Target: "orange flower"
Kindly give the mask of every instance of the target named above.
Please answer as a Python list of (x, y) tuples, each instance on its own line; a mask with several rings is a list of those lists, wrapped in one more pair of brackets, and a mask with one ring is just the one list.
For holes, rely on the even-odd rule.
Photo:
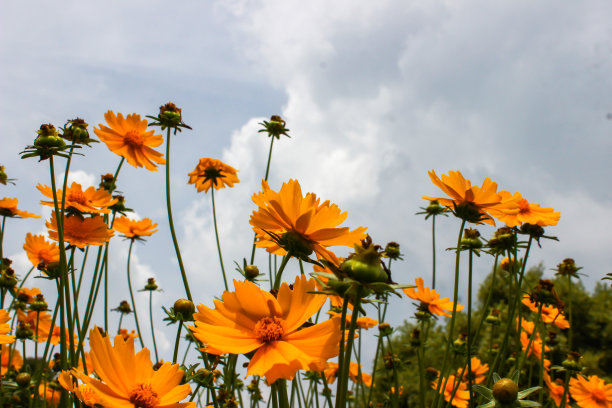
[[(44, 312), (29, 311), (28, 314), (18, 309), (17, 318), (20, 323), (28, 324), (32, 331), (34, 336), (34, 340), (40, 343), (46, 341), (49, 335), (51, 324), (51, 316), (48, 312), (42, 311)], [(59, 339), (57, 342), (52, 343), (56, 345), (59, 344)]]
[(81, 384), (73, 385), (73, 378), (69, 372), (63, 370), (58, 376), (58, 381), (62, 387), (71, 392), (75, 394), (79, 400), (85, 404), (86, 406), (93, 407), (100, 402), (100, 401), (93, 387), (85, 384)]
[[(19, 370), (23, 365), (23, 360), (21, 355), (18, 350), (14, 349), (11, 350), (9, 347), (1, 347), (0, 364), (0, 376), (4, 375), (8, 369), (9, 365), (9, 358), (10, 360), (10, 364), (15, 370)], [(12, 357), (10, 356), (12, 352)]]
[(54, 243), (47, 241), (43, 235), (32, 235), (31, 233), (27, 233), (23, 248), (26, 252), (28, 258), (35, 267), (42, 263), (46, 266), (53, 262), (59, 262), (59, 247)]
[[(521, 332), (520, 337), (520, 341), (522, 346), (523, 352), (527, 352), (527, 356), (534, 356), (539, 362), (542, 357), (542, 342), (540, 336), (536, 332), (535, 338), (532, 340), (531, 345), (528, 351), (526, 350), (530, 340), (530, 336), (525, 332)], [(551, 349), (547, 346), (544, 346), (544, 351), (547, 352)]]
[[(337, 377), (337, 373), (339, 368), (338, 363), (330, 362), (328, 365), (327, 369), (324, 370), (324, 374), (328, 383), (334, 383)], [(361, 366), (354, 362), (350, 362), (349, 373), (349, 377), (353, 382), (357, 383), (361, 382), (359, 372)], [(361, 372), (361, 378), (365, 386), (371, 387), (372, 382), (372, 378), (370, 374), (365, 373)]]
[[(564, 392), (564, 382), (560, 379), (555, 380), (555, 382), (551, 382), (549, 375), (545, 375), (544, 379), (548, 389), (550, 398), (552, 398), (556, 405), (560, 407)], [(570, 407), (569, 393), (566, 397), (566, 406)]]
[(144, 236), (150, 236), (156, 232), (157, 223), (153, 223), (151, 219), (145, 218), (139, 221), (130, 219), (126, 217), (120, 217), (115, 219), (113, 226), (115, 230), (123, 234), (125, 237), (130, 238), (138, 239)]
[[(553, 323), (561, 329), (569, 329), (569, 323), (563, 314), (556, 307), (551, 305), (543, 304), (542, 307), (542, 319), (544, 323)], [(538, 313), (538, 307), (535, 303), (531, 301), (528, 295), (525, 295), (522, 300), (522, 303), (530, 309), (533, 313)]]
[(128, 332), (128, 330), (124, 328), (120, 329), (119, 330), (118, 335), (121, 335), (124, 340), (126, 340), (129, 338), (130, 338), (134, 339), (139, 337), (137, 333), (136, 335), (135, 329), (130, 332)]
[(503, 209), (510, 214), (518, 212), (518, 205), (513, 201), (502, 204), (502, 196), (496, 192), (497, 188), (497, 184), (486, 178), (481, 187), (472, 186), (470, 180), (465, 179), (459, 171), (449, 171), (448, 175), (442, 175), (441, 179), (437, 177), (436, 173), (432, 170), (429, 174), (431, 181), (451, 198), (421, 197), (428, 200), (436, 200), (443, 206), (453, 209), (458, 216), (466, 221), (478, 223), (483, 222), (494, 225), (494, 221), (488, 213), (488, 209)]
[[(102, 188), (96, 189), (91, 186), (84, 191), (79, 183), (74, 182), (68, 187), (65, 202), (65, 209), (73, 209), (81, 213), (110, 213), (110, 209), (106, 208), (115, 204), (119, 199), (113, 198), (109, 191)], [(51, 201), (42, 200), (41, 204), (54, 207), (53, 194), (52, 188), (38, 183), (37, 189), (45, 196), (51, 199)], [(58, 202), (60, 206), (63, 198), (63, 191), (59, 188), (56, 192)]]
[(141, 120), (140, 115), (136, 114), (131, 114), (124, 118), (122, 114), (115, 115), (110, 109), (104, 116), (107, 123), (110, 127), (99, 124), (99, 129), (94, 127), (94, 131), (113, 153), (117, 154), (125, 158), (133, 167), (145, 167), (149, 170), (153, 171), (157, 171), (157, 164), (165, 164), (166, 162), (162, 154), (151, 148), (160, 146), (163, 142), (163, 137), (160, 135), (155, 135), (153, 130), (147, 131), (147, 120)]
[(247, 375), (265, 376), (270, 384), (279, 378), (292, 379), (298, 369), (318, 369), (328, 359), (338, 354), (341, 335), (339, 318), (333, 318), (318, 324), (300, 329), (305, 322), (322, 307), (326, 300), (324, 296), (313, 294), (315, 287), (314, 279), (309, 280), (304, 276), (297, 276), (292, 290), (285, 282), (281, 286), (276, 297), (261, 289), (251, 282), (234, 281), (235, 292), (224, 292), (222, 301), (215, 300), (215, 310), (198, 304), (198, 313), (194, 314), (195, 327), (190, 327), (196, 338), (205, 344), (204, 351), (218, 355), (226, 353), (244, 354), (256, 351), (248, 364)]
[[(465, 383), (461, 382), (457, 385), (456, 382), (457, 378), (453, 375), (450, 375), (446, 384), (446, 388), (439, 390), (443, 393), (445, 401), (449, 401), (455, 387), (457, 387), (456, 393), (453, 397), (452, 401), (452, 405), (458, 408), (468, 408), (468, 404), (470, 397), (470, 393)], [(435, 380), (432, 384), (433, 389), (437, 389), (438, 384), (438, 380), (441, 380), (444, 385), (445, 378)]]
[(287, 252), (266, 232), (274, 234), (282, 240), (290, 241), (292, 246), (299, 246), (301, 251), (310, 254), (313, 250), (319, 257), (328, 259), (334, 256), (326, 247), (339, 245), (351, 247), (365, 237), (366, 228), (360, 227), (352, 231), (347, 227), (336, 228), (347, 218), (347, 212), (342, 213), (336, 205), (326, 201), (322, 205), (314, 193), (309, 193), (304, 197), (299, 183), (295, 180), (291, 180), (283, 184), (279, 192), (272, 191), (266, 181), (262, 181), (262, 192), (253, 195), (252, 199), (259, 207), (258, 211), (254, 211), (251, 216), (250, 223), (257, 235), (256, 246), (265, 248), (268, 252), (278, 255), (283, 255)]
[(553, 226), (557, 224), (560, 218), (560, 212), (554, 212), (554, 208), (543, 208), (539, 205), (534, 203), (529, 203), (519, 192), (515, 192), (513, 196), (507, 191), (500, 191), (499, 193), (502, 198), (502, 202), (508, 202), (512, 201), (517, 203), (518, 207), (518, 212), (514, 211), (507, 211), (503, 209), (492, 208), (490, 211), (492, 215), (510, 227), (513, 227), (524, 223), (542, 226)]
[(17, 209), (18, 202), (18, 198), (6, 198), (6, 197), (0, 200), (0, 216), (7, 217), (30, 218), (41, 218), (38, 215)]
[[(82, 249), (86, 246), (90, 245), (95, 246), (99, 246), (104, 244), (109, 241), (114, 234), (113, 229), (108, 229), (106, 224), (100, 216), (96, 216), (89, 218), (82, 218), (79, 216), (66, 216), (64, 219), (64, 240), (71, 245), (76, 246)], [(59, 241), (57, 223), (55, 212), (52, 212), (51, 221), (46, 223), (49, 233), (50, 238)]]
[(235, 183), (239, 183), (239, 180), (237, 176), (237, 170), (219, 160), (211, 158), (201, 158), (195, 169), (188, 174), (189, 178), (188, 184), (194, 184), (198, 192), (204, 191), (206, 192), (212, 187), (218, 190), (227, 186), (232, 188)]
[[(108, 336), (102, 336), (99, 329), (95, 328), (90, 331), (90, 352), (93, 369), (98, 378), (93, 378), (76, 369), (72, 369), (70, 373), (91, 388), (87, 394), (87, 403), (96, 398), (100, 406), (123, 408), (139, 407), (144, 408), (179, 408), (186, 407), (195, 408), (195, 402), (179, 403), (192, 391), (189, 384), (181, 384), (185, 372), (179, 369), (179, 364), (164, 363), (157, 370), (153, 370), (149, 350), (145, 348), (135, 354), (133, 337), (126, 340), (120, 335), (116, 335), (113, 347)], [(62, 386), (70, 391), (76, 389), (65, 373), (62, 379)], [(79, 397), (79, 393), (75, 392), (75, 396)]]
[[(452, 316), (446, 311), (453, 311), (453, 302), (450, 302), (448, 297), (440, 299), (440, 294), (428, 287), (424, 287), (424, 281), (421, 277), (415, 279), (417, 287), (417, 292), (413, 288), (403, 289), (404, 293), (411, 298), (420, 301), (422, 306), (428, 310), (433, 315), (438, 315), (450, 317)], [(463, 306), (458, 304), (456, 310), (460, 312), (463, 308)]]
[(49, 405), (54, 407), (58, 406), (60, 401), (61, 395), (61, 389), (56, 389), (57, 383), (48, 382), (45, 384), (41, 383), (38, 388), (39, 395), (44, 398)]
[(33, 289), (23, 287), (18, 289), (16, 295), (17, 299), (22, 302), (28, 304), (32, 303), (38, 295), (42, 295), (40, 289), (36, 288), (31, 288)]
[[(488, 364), (483, 364), (479, 358), (475, 356), (471, 358), (471, 367), (472, 379), (474, 384), (479, 384), (483, 382), (486, 378), (485, 374), (489, 368)], [(468, 374), (467, 363), (463, 375), (463, 381), (468, 383), (469, 377), (469, 372)]]
[(576, 378), (571, 378), (569, 390), (573, 399), (576, 400), (576, 404), (582, 408), (608, 408), (612, 407), (612, 384), (607, 383), (602, 379), (595, 375), (585, 378), (579, 374)]
[(0, 309), (0, 345), (13, 343), (15, 340), (15, 336), (7, 334), (11, 331), (10, 325), (6, 323), (11, 319), (8, 313), (5, 309)]

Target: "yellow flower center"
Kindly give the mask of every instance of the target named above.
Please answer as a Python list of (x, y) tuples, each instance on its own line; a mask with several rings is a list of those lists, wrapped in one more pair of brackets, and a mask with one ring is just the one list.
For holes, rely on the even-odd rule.
[(264, 317), (257, 322), (255, 326), (254, 331), (258, 339), (263, 342), (268, 343), (281, 339), (284, 333), (281, 321), (275, 317)]
[(598, 405), (604, 405), (606, 402), (606, 396), (603, 390), (601, 389), (592, 389), (591, 393), (593, 400), (595, 400)]
[(159, 403), (158, 394), (152, 389), (151, 385), (145, 384), (138, 384), (129, 394), (129, 401), (133, 404), (135, 408), (152, 408), (156, 407)]
[(142, 133), (138, 131), (134, 130), (129, 130), (124, 136), (124, 143), (132, 147), (142, 147), (144, 143), (144, 139)]

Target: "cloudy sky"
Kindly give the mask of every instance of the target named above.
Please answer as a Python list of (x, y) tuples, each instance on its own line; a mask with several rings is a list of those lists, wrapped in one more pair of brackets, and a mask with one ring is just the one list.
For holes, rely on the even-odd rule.
[[(367, 226), (375, 242), (399, 241), (405, 260), (393, 266), (396, 281), (409, 283), (430, 273), (430, 225), (414, 214), (426, 203), (419, 197), (438, 194), (426, 171), (460, 170), (477, 185), (489, 176), (503, 189), (520, 192), (529, 200), (562, 212), (560, 224), (546, 232), (559, 237), (560, 242), (545, 241), (530, 257), (532, 265), (541, 262), (549, 270), (568, 256), (584, 267), (584, 283), (589, 288), (610, 270), (611, 191), (609, 185), (612, 122), (606, 116), (612, 109), (612, 30), (609, 24), (612, 6), (608, 1), (556, 2), (462, 0), (458, 1), (239, 1), (109, 1), (102, 2), (64, 1), (3, 2), (0, 6), (0, 116), (3, 126), (0, 161), (18, 186), (2, 187), (2, 196), (18, 197), (22, 209), (49, 215), (38, 203), (37, 183), (49, 184), (48, 163), (18, 159), (18, 153), (32, 141), (41, 122), (62, 126), (68, 118), (82, 117), (92, 126), (102, 123), (105, 111), (156, 115), (159, 105), (172, 100), (183, 109), (184, 121), (194, 128), (173, 138), (171, 155), (173, 210), (195, 301), (209, 305), (222, 288), (212, 225), (210, 195), (197, 194), (186, 178), (200, 157), (219, 158), (238, 169), (241, 183), (216, 195), (226, 269), (250, 254), (249, 214), (255, 209), (249, 197), (260, 189), (269, 143), (257, 124), (274, 113), (285, 117), (292, 137), (275, 143), (269, 182), (274, 190), (291, 177), (299, 180), (303, 188), (348, 210), (347, 227)], [(163, 171), (153, 172), (124, 165), (118, 186), (138, 215), (158, 221), (160, 232), (138, 247), (133, 258), (137, 288), (154, 275), (165, 291), (156, 298), (156, 307), (169, 306), (183, 294), (166, 221)], [(73, 161), (74, 180), (96, 186), (100, 174), (114, 171), (119, 159), (100, 143)], [(448, 297), (452, 291), (452, 255), (441, 250), (454, 244), (459, 223), (450, 217), (439, 221), (439, 290)], [(44, 232), (42, 220), (8, 220), (4, 245), (23, 273), (29, 266), (21, 248), (26, 231)], [(127, 243), (117, 238), (111, 247), (111, 279), (124, 279)], [(393, 303), (392, 324), (398, 324), (410, 313), (411, 303), (404, 299)], [(115, 285), (111, 295), (111, 306), (129, 295), (123, 285)], [(491, 258), (478, 259), (477, 281), (491, 269)], [(169, 357), (172, 332), (160, 331), (163, 353)], [(147, 296), (139, 293), (138, 307), (145, 313)], [(266, 257), (259, 252), (255, 262), (264, 270)], [(493, 227), (478, 227), (485, 237), (492, 235)], [(154, 324), (163, 327), (161, 312)]]

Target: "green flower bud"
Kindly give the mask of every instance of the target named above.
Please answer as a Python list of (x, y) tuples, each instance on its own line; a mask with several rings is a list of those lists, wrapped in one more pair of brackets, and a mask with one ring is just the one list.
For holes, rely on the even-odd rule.
[(259, 268), (255, 265), (247, 265), (244, 269), (245, 274), (248, 279), (251, 280), (257, 277), (260, 273)]
[(517, 399), (519, 390), (518, 386), (515, 382), (508, 378), (502, 378), (494, 384), (492, 390), (494, 398), (502, 404), (504, 405), (514, 403)]
[(183, 321), (193, 321), (193, 315), (195, 312), (195, 307), (192, 301), (185, 299), (178, 299), (174, 304), (174, 310), (178, 316), (179, 314)]
[(25, 388), (29, 386), (31, 380), (31, 376), (30, 374), (26, 372), (21, 372), (23, 373), (19, 373), (16, 377), (16, 382), (20, 387)]

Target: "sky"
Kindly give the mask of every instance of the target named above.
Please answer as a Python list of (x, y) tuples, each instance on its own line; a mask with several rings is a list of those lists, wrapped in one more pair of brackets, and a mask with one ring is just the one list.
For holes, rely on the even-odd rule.
[[(459, 170), (476, 185), (489, 176), (502, 190), (520, 191), (526, 199), (561, 212), (559, 225), (546, 230), (560, 241), (546, 241), (530, 255), (530, 266), (542, 263), (549, 278), (562, 259), (572, 256), (583, 269), (583, 283), (590, 289), (609, 271), (612, 192), (609, 187), (611, 140), (612, 51), (611, 2), (595, 0), (560, 4), (553, 1), (488, 2), (483, 0), (447, 1), (298, 1), (246, 0), (161, 2), (157, 1), (38, 1), (1, 3), (0, 16), (0, 119), (3, 126), (0, 162), (18, 185), (2, 187), (2, 196), (19, 198), (20, 208), (49, 217), (49, 210), (40, 206), (36, 183), (49, 184), (48, 163), (19, 159), (19, 152), (32, 142), (41, 123), (63, 124), (69, 119), (83, 117), (92, 127), (104, 122), (105, 111), (156, 115), (159, 106), (171, 100), (183, 109), (183, 120), (193, 128), (172, 137), (170, 160), (174, 219), (195, 302), (209, 306), (222, 290), (212, 219), (210, 194), (198, 193), (186, 180), (201, 156), (217, 158), (239, 170), (240, 184), (215, 194), (225, 267), (235, 279), (234, 262), (250, 255), (252, 233), (248, 220), (255, 207), (249, 197), (260, 190), (270, 143), (257, 124), (277, 113), (285, 119), (291, 135), (274, 143), (269, 183), (274, 190), (291, 177), (300, 181), (304, 192), (313, 192), (348, 212), (346, 227), (366, 226), (375, 243), (399, 242), (404, 260), (393, 265), (394, 279), (409, 284), (422, 275), (428, 284), (431, 265), (431, 225), (415, 213), (427, 204), (421, 197), (441, 195), (426, 173)], [(169, 359), (174, 328), (165, 329), (161, 309), (184, 295), (165, 214), (164, 171), (153, 172), (124, 165), (119, 176), (118, 186), (137, 215), (159, 222), (159, 232), (137, 248), (132, 258), (135, 286), (140, 288), (153, 275), (164, 291), (154, 297), (161, 352)], [(102, 173), (113, 172), (120, 160), (100, 142), (73, 160), (71, 179), (96, 186)], [(454, 256), (443, 249), (454, 246), (460, 222), (446, 217), (437, 223), (439, 292), (451, 297)], [(43, 220), (8, 220), (3, 250), (15, 259), (18, 274), (30, 268), (22, 248), (25, 232), (45, 232)], [(111, 246), (111, 282), (124, 277), (128, 242), (115, 238)], [(391, 302), (390, 324), (399, 325), (415, 308), (405, 297)], [(491, 270), (492, 258), (483, 255), (474, 268), (477, 283)], [(111, 307), (129, 295), (123, 284), (112, 285)], [(147, 312), (147, 295), (137, 294), (139, 314)], [(260, 250), (255, 261), (265, 271), (268, 257)], [(53, 287), (43, 280), (32, 280), (46, 289), (51, 300)], [(478, 226), (484, 238), (492, 235), (494, 227)], [(287, 278), (295, 277), (297, 266), (290, 263)], [(461, 279), (461, 298), (465, 300), (466, 280)], [(339, 255), (347, 255), (349, 248), (338, 248)]]

